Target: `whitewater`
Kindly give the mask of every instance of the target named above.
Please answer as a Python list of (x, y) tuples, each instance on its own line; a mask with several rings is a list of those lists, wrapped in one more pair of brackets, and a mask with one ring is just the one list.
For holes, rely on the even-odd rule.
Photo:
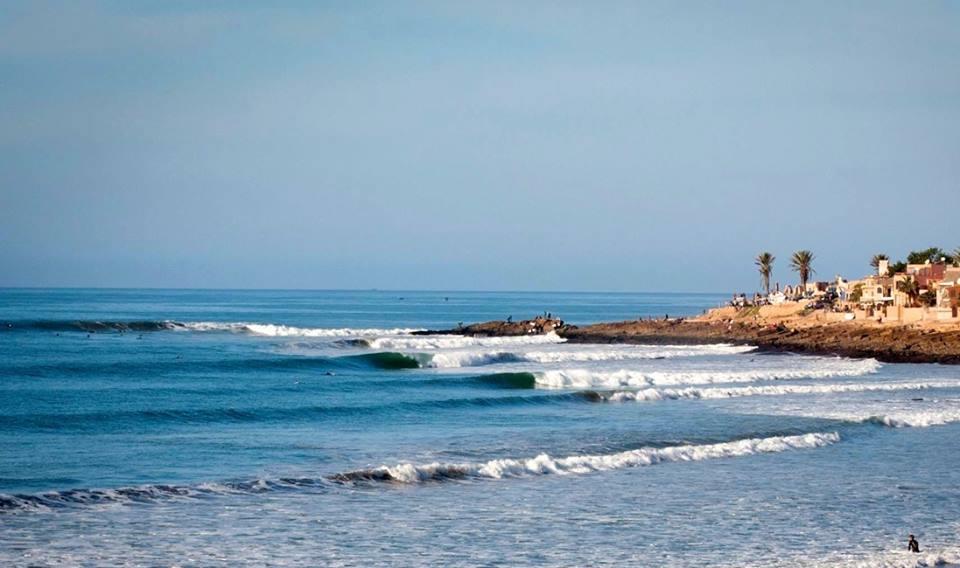
[[(763, 352), (750, 345), (593, 345), (572, 343), (555, 334), (497, 337), (423, 334), (429, 329), (455, 329), (458, 323), (551, 311), (574, 323), (695, 314), (724, 298), (710, 295), (636, 294), (94, 290), (4, 290), (0, 297), (0, 564), (14, 566), (264, 565), (288, 566), (497, 565), (580, 566), (912, 566), (956, 563), (960, 512), (960, 375), (954, 366), (883, 364), (875, 360)], [(918, 535), (924, 555), (904, 554), (907, 533)]]

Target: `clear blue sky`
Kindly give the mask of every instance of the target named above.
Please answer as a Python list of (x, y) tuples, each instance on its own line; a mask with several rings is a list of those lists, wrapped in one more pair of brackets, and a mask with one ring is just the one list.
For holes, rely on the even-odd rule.
[(458, 2), (6, 1), (0, 4), (0, 286), (89, 286), (631, 290), (729, 291), (759, 287), (752, 257), (766, 248), (778, 256), (774, 281), (794, 281), (785, 260), (798, 247), (815, 251), (818, 276), (861, 275), (876, 251), (902, 257), (911, 247), (960, 247), (960, 2)]

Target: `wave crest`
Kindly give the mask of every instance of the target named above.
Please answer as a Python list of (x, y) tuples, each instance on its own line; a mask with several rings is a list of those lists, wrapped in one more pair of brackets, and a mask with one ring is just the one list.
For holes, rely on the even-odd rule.
[(685, 399), (721, 399), (752, 396), (770, 396), (800, 394), (823, 394), (912, 390), (923, 390), (939, 388), (960, 388), (960, 381), (948, 381), (950, 382), (900, 383), (879, 384), (875, 383), (859, 384), (797, 385), (752, 386), (724, 388), (701, 388), (691, 387), (679, 389), (664, 388), (659, 390), (653, 388), (634, 391), (620, 391), (609, 393), (597, 393), (597, 400), (606, 402), (651, 401)]
[[(403, 337), (379, 337), (365, 341), (368, 347), (375, 349), (398, 350), (421, 350), (452, 349), (474, 347), (494, 347), (557, 344), (566, 342), (566, 340), (555, 333), (551, 332), (546, 334), (519, 336), (487, 337), (481, 336), (432, 335)], [(381, 333), (380, 335), (400, 335), (393, 333)]]
[[(575, 362), (594, 362), (662, 359), (711, 355), (739, 354), (755, 350), (752, 346), (713, 345), (709, 346), (669, 346), (661, 348), (646, 348), (642, 346), (632, 346), (620, 349), (598, 349), (587, 347), (577, 350), (533, 351), (445, 351), (429, 354), (422, 354), (427, 357), (425, 366), (436, 368), (457, 368), (509, 363), (525, 363), (548, 364)], [(392, 345), (396, 342), (383, 343), (378, 339), (367, 343), (371, 345)]]
[(496, 459), (481, 463), (445, 464), (437, 463), (418, 465), (409, 463), (340, 473), (318, 478), (255, 479), (250, 481), (207, 483), (192, 485), (150, 485), (112, 489), (78, 489), (31, 495), (16, 495), (0, 494), (0, 512), (17, 512), (58, 509), (67, 507), (148, 502), (170, 499), (195, 499), (219, 495), (255, 493), (311, 488), (324, 490), (337, 485), (375, 482), (418, 483), (472, 478), (481, 479), (496, 479), (547, 474), (570, 475), (666, 463), (737, 457), (823, 447), (840, 441), (839, 433), (834, 432), (746, 439), (707, 445), (687, 445), (658, 448), (648, 447), (605, 455), (577, 455), (556, 459), (544, 453), (529, 459)]
[(307, 328), (275, 324), (246, 323), (242, 322), (227, 323), (219, 322), (192, 322), (181, 324), (184, 329), (195, 331), (223, 331), (273, 337), (353, 337), (409, 334), (419, 330), (415, 328), (400, 328), (388, 329), (366, 328)]
[(882, 365), (874, 359), (865, 360), (838, 360), (829, 365), (806, 369), (764, 369), (741, 371), (637, 371), (624, 369), (610, 372), (581, 369), (549, 370), (537, 374), (537, 386), (543, 388), (646, 387), (664, 385), (728, 383), (772, 380), (805, 379), (857, 376), (876, 372)]
[(875, 424), (895, 428), (924, 428), (934, 426), (940, 426), (953, 423), (960, 422), (960, 409), (942, 409), (940, 410), (910, 411), (896, 412), (885, 414), (877, 414), (864, 417), (837, 415), (823, 416), (827, 418), (835, 418), (855, 422)]
[(344, 483), (376, 482), (417, 483), (469, 478), (485, 478), (492, 479), (551, 474), (565, 475), (653, 465), (668, 462), (696, 461), (781, 452), (794, 449), (810, 449), (826, 446), (837, 442), (841, 439), (837, 432), (749, 439), (706, 445), (689, 445), (660, 448), (643, 448), (605, 455), (577, 455), (560, 458), (554, 458), (545, 453), (529, 459), (496, 459), (481, 463), (469, 463), (453, 464), (437, 463), (418, 465), (409, 463), (348, 472), (331, 476), (330, 480)]

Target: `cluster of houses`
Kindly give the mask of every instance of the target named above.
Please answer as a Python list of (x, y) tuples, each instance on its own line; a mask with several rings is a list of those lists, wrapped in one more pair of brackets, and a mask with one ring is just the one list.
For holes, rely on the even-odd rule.
[(786, 302), (805, 302), (807, 307), (825, 310), (824, 320), (874, 319), (880, 321), (909, 323), (927, 321), (960, 322), (960, 268), (944, 258), (937, 262), (928, 261), (922, 264), (906, 264), (904, 269), (896, 272), (891, 271), (889, 261), (884, 259), (878, 260), (876, 273), (857, 280), (848, 280), (839, 275), (833, 282), (809, 282), (804, 286), (786, 286), (782, 291), (777, 283), (776, 290), (765, 296), (758, 294), (749, 300), (743, 295), (735, 296), (731, 304), (736, 306), (759, 305), (777, 305)]
[(960, 268), (942, 258), (939, 262), (926, 262), (922, 264), (907, 264), (904, 270), (891, 273), (888, 259), (879, 260), (876, 274), (869, 275), (859, 280), (846, 280), (838, 276), (834, 285), (838, 301), (843, 307), (862, 313), (863, 317), (871, 317), (884, 320), (908, 322), (923, 321), (958, 321), (958, 311), (960, 304)]

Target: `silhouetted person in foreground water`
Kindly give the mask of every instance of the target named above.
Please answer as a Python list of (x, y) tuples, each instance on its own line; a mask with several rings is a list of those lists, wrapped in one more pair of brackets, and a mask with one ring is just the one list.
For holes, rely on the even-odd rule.
[(908, 547), (908, 551), (915, 553), (920, 553), (919, 547), (919, 543), (915, 538), (913, 534), (909, 535)]

